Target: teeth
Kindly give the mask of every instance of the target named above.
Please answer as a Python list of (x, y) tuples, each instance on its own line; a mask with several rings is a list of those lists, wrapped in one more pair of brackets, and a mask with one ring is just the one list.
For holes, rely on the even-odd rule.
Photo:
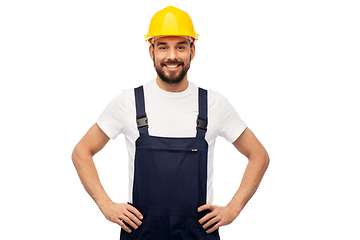
[(171, 68), (175, 68), (179, 65), (166, 65), (167, 67)]

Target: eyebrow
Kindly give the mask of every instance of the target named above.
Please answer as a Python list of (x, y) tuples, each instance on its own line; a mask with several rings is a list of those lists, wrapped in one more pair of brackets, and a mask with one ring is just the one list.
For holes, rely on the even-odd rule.
[(167, 43), (165, 42), (159, 42), (155, 45), (158, 46), (163, 45), (167, 45)]
[[(161, 46), (166, 45), (168, 44), (165, 42), (159, 42), (155, 45), (157, 46)], [(176, 43), (176, 45), (185, 45), (189, 42), (185, 41), (180, 42)]]
[(185, 43), (185, 45), (189, 42), (185, 41), (181, 41), (183, 42), (179, 42), (175, 45), (184, 45)]

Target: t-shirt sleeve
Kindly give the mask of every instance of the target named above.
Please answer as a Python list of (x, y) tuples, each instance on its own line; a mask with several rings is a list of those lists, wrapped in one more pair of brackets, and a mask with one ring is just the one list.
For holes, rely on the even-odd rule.
[(246, 128), (246, 124), (240, 117), (237, 112), (234, 108), (226, 98), (219, 94), (218, 99), (218, 111), (219, 131), (219, 135), (223, 137), (229, 142), (233, 143), (242, 133)]
[(97, 124), (108, 137), (114, 140), (119, 134), (123, 133), (124, 129), (124, 124), (126, 109), (126, 94), (124, 90), (123, 92), (113, 99), (107, 106), (99, 117), (97, 121)]

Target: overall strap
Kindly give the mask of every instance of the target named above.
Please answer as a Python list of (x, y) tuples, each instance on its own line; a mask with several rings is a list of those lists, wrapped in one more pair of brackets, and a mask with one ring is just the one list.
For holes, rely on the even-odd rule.
[(205, 138), (206, 130), (207, 132), (208, 116), (208, 107), (207, 90), (205, 90), (201, 88), (199, 88), (198, 98), (199, 98), (198, 104), (199, 108), (199, 114), (197, 120), (197, 133), (196, 137), (199, 138)]
[(134, 89), (135, 94), (135, 98), (137, 125), (139, 132), (140, 135), (149, 135), (148, 132), (148, 120), (146, 115), (145, 106), (144, 95), (143, 86), (141, 86), (139, 87)]

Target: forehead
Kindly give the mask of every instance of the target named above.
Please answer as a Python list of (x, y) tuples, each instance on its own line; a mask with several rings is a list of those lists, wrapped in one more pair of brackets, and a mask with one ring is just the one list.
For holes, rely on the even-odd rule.
[(170, 45), (185, 44), (190, 44), (189, 40), (187, 38), (176, 36), (167, 36), (165, 37), (160, 37), (160, 38), (155, 40), (155, 46), (159, 45), (159, 44), (163, 45), (164, 44)]

